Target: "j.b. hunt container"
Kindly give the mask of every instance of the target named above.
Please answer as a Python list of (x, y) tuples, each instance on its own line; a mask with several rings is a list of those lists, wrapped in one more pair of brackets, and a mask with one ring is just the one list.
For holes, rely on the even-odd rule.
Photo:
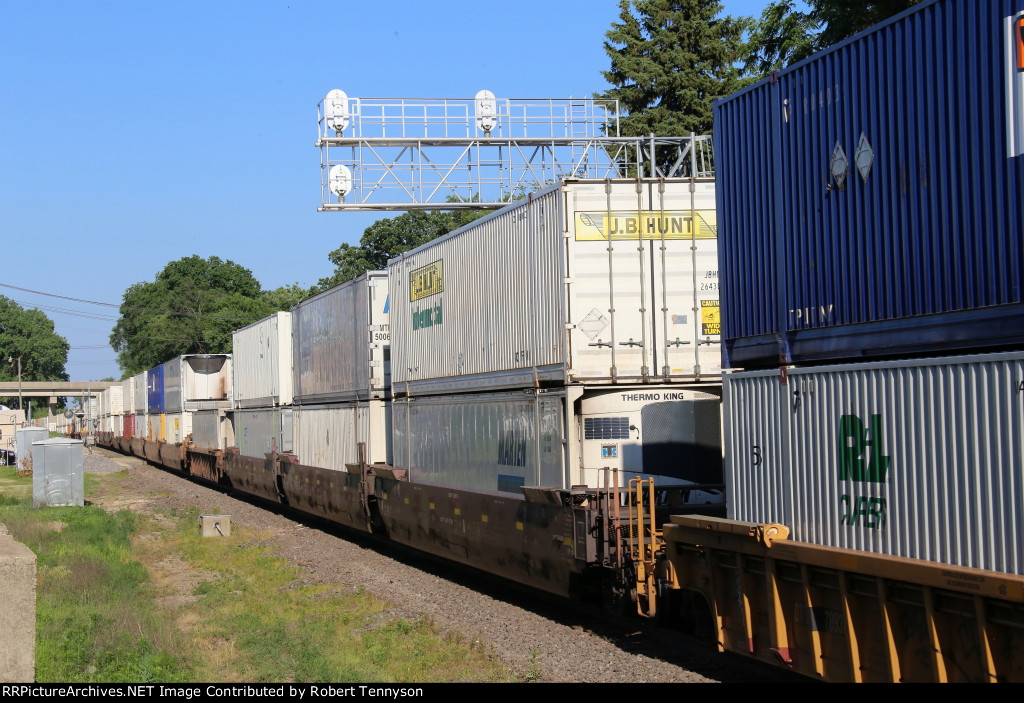
[(726, 366), (768, 369), (781, 363), (848, 360), (1018, 348), (1024, 335), (1024, 166), (1024, 0), (931, 0), (716, 103), (714, 124)]
[[(629, 479), (654, 475), (658, 486), (721, 484), (720, 400), (716, 395), (677, 386), (651, 385), (630, 387), (571, 387), (396, 398), (392, 404), (394, 467), (407, 470), (410, 481), (480, 492), (522, 496), (522, 487), (555, 488), (625, 486)], [(690, 491), (689, 503), (720, 503), (724, 499), (718, 490)]]
[(1024, 352), (1003, 353), (730, 373), (724, 379), (726, 482), (729, 488), (729, 517), (743, 521), (779, 522), (791, 527), (793, 539), (834, 547), (862, 550), (1024, 575), (1024, 390)]
[(394, 393), (439, 393), (572, 384), (689, 382), (720, 377), (719, 316), (714, 181), (698, 180), (564, 180), (389, 262)]
[(386, 397), (390, 384), (388, 275), (382, 271), (372, 271), (301, 302), (292, 309), (293, 369), (293, 395), (295, 404), (343, 401)]
[(234, 406), (239, 408), (290, 405), (292, 401), (292, 317), (290, 312), (281, 311), (234, 332), (232, 336), (232, 350), (233, 398)]

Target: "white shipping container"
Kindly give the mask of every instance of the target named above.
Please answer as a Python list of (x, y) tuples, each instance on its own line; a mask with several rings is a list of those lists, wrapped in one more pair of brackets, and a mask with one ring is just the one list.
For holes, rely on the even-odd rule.
[(295, 403), (310, 403), (386, 397), (390, 387), (388, 289), (388, 277), (384, 271), (372, 271), (297, 304), (292, 310), (293, 360), (293, 395)]
[(235, 408), (287, 405), (292, 404), (292, 314), (283, 310), (234, 332), (232, 338), (233, 403)]
[[(144, 412), (140, 413), (136, 413), (134, 420), (133, 436), (138, 439), (148, 439), (150, 430), (149, 425), (149, 416)], [(135, 397), (139, 397), (137, 393)]]
[(134, 377), (130, 377), (122, 381), (122, 405), (124, 414), (132, 414), (136, 412), (135, 405), (135, 388)]
[(834, 547), (854, 549), (1024, 575), (1024, 407), (1021, 402), (1024, 352), (921, 359), (726, 374), (725, 381), (726, 479), (729, 490), (729, 517), (744, 521), (785, 523), (794, 539)]
[(143, 371), (133, 377), (134, 399), (133, 410), (136, 415), (146, 415), (148, 411), (148, 385), (147, 372)]
[[(722, 484), (720, 397), (703, 391), (675, 386), (654, 386), (615, 388), (601, 386), (452, 395), (403, 397), (393, 400), (393, 448), (395, 467), (408, 470), (411, 481), (482, 492), (522, 496), (521, 487), (569, 488), (581, 485), (597, 488), (609, 485), (625, 486), (631, 478), (654, 476), (658, 486)], [(690, 503), (722, 503), (724, 498), (720, 490), (691, 490)]]
[(163, 394), (165, 412), (175, 413), (231, 407), (232, 389), (231, 354), (194, 354), (177, 357), (163, 364), (164, 389)]
[(120, 385), (107, 388), (102, 391), (99, 396), (99, 412), (101, 416), (119, 415), (123, 414), (123, 387)]
[(222, 450), (234, 445), (234, 436), (231, 418), (227, 411), (216, 409), (218, 410), (204, 410), (192, 412), (192, 442), (197, 448), (215, 450)]
[(567, 179), (388, 262), (394, 344), (392, 352), (394, 391), (438, 393), (555, 384), (658, 383), (717, 379), (721, 376), (715, 188), (713, 180), (577, 181)]
[(345, 464), (358, 462), (358, 443), (366, 443), (366, 461), (370, 463), (390, 463), (390, 406), (382, 399), (317, 406), (301, 406), (292, 408), (294, 453), (301, 464), (345, 471)]

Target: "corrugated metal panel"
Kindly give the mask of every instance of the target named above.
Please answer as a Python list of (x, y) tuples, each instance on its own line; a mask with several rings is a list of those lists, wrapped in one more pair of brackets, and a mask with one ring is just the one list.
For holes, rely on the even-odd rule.
[(132, 377), (134, 402), (133, 409), (135, 414), (146, 414), (148, 411), (148, 372), (144, 371)]
[(52, 438), (33, 443), (32, 490), (34, 508), (43, 507), (84, 506), (84, 474), (83, 441), (61, 438)]
[(533, 386), (536, 382), (563, 383), (658, 382), (720, 375), (717, 257), (713, 181), (567, 181), (543, 190), (389, 262), (396, 391), (436, 392)]
[(174, 413), (168, 413), (162, 416), (163, 418), (164, 434), (163, 439), (169, 443), (174, 444), (179, 444), (185, 441), (186, 437), (192, 433), (192, 417), (193, 413), (189, 411)]
[(393, 401), (393, 445), (395, 467), (408, 469), (410, 481), (455, 487), (466, 490), (510, 494), (521, 497), (520, 486), (567, 487), (563, 443), (565, 437), (562, 402), (565, 393), (554, 393), (537, 396), (516, 392), (475, 395), (403, 398)]
[(124, 417), (122, 436), (124, 438), (131, 438), (135, 436), (136, 420), (136, 414), (126, 414)]
[(123, 410), (125, 414), (131, 414), (135, 412), (135, 388), (134, 377), (130, 377), (122, 381), (122, 396)]
[(164, 403), (161, 411), (168, 412), (181, 412), (184, 406), (183, 377), (183, 357), (176, 357), (163, 364)]
[(234, 332), (232, 351), (233, 397), (235, 407), (252, 407), (292, 404), (292, 313), (282, 311)]
[(105, 407), (100, 408), (102, 413), (112, 415), (120, 415), (124, 413), (123, 390), (123, 386), (113, 386), (103, 391), (106, 398)]
[[(736, 373), (726, 383), (728, 417), (735, 445), (727, 451), (730, 517), (755, 521), (776, 520), (791, 526), (793, 539), (837, 547), (863, 550), (1017, 574), (1024, 574), (1024, 537), (1019, 530), (1024, 514), (1024, 413), (1020, 391), (1024, 370), (1024, 352), (1007, 353), (787, 370), (785, 386), (767, 374)], [(754, 444), (761, 445), (762, 465), (750, 461)]]
[[(1014, 125), (1024, 125), (1024, 85), (1012, 46), (1011, 19), (1024, 13), (1024, 0), (935, 0), (917, 8), (715, 104), (715, 138), (722, 231), (721, 253), (727, 362), (730, 366), (768, 367), (791, 361), (859, 359), (868, 356), (918, 355), (955, 349), (976, 350), (1018, 344), (1024, 335), (1024, 247), (1019, 236), (1024, 227), (1024, 156), (1008, 156), (1008, 135)], [(831, 173), (846, 162), (844, 183)]]
[(377, 271), (365, 274), (300, 303), (292, 309), (293, 355), (293, 396), (296, 403), (385, 397), (390, 385), (390, 370), (388, 312), (388, 281), (386, 273)]
[(224, 410), (214, 409), (212, 410), (202, 410), (191, 413), (191, 425), (192, 443), (199, 448), (212, 449), (224, 449), (235, 444), (231, 420)]
[(134, 415), (133, 437), (140, 439), (144, 439), (148, 437), (149, 431), (149, 417), (147, 413), (138, 413)]
[(299, 462), (305, 465), (345, 471), (345, 463), (355, 463), (358, 459), (357, 443), (366, 443), (366, 461), (391, 463), (389, 438), (390, 434), (391, 412), (390, 405), (381, 399), (320, 406), (305, 406), (293, 408), (292, 418), (293, 424), (294, 452)]
[(233, 421), (235, 436), (235, 445), (243, 456), (262, 458), (272, 450), (273, 439), (278, 453), (292, 451), (293, 443), (293, 424), (291, 420), (292, 408), (261, 408), (259, 409), (235, 410), (233, 414)]
[(146, 374), (147, 402), (147, 409), (150, 414), (164, 412), (164, 369), (162, 365), (150, 370)]

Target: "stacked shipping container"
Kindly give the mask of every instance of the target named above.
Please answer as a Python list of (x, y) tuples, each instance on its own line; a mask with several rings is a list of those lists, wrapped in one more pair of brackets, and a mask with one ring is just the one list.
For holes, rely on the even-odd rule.
[(1019, 393), (1024, 345), (1024, 209), (1024, 0), (973, 1), (931, 0), (715, 105), (726, 363), (747, 370), (726, 375), (727, 472), (731, 517), (786, 522), (798, 540), (1024, 574), (1024, 544), (1019, 538), (1024, 497)]
[[(707, 440), (718, 463), (720, 356), (714, 182), (698, 180), (562, 181), (389, 262), (393, 372), (394, 463), (414, 481), (521, 497), (521, 486), (568, 488), (574, 485), (598, 486), (606, 467), (617, 470), (619, 484), (658, 465), (663, 483), (691, 483), (700, 472), (692, 463), (696, 447)], [(686, 414), (700, 419), (664, 432), (662, 418)], [(694, 494), (702, 502), (720, 501), (720, 494)], [(714, 484), (721, 481), (720, 471), (708, 470)]]

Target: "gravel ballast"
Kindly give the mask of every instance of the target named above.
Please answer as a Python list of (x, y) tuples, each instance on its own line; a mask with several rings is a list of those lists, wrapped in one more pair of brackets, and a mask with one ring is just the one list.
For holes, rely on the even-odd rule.
[(589, 611), (580, 613), (565, 602), (526, 595), (515, 599), (495, 595), (504, 589), (475, 585), (473, 577), (452, 580), (436, 575), (436, 565), (422, 565), (402, 554), (396, 558), (358, 544), (360, 540), (310, 526), (149, 465), (145, 461), (100, 449), (85, 452), (84, 463), (86, 473), (106, 473), (127, 470), (131, 479), (118, 486), (118, 494), (95, 499), (104, 509), (128, 508), (137, 512), (152, 513), (195, 506), (201, 513), (229, 513), (233, 524), (267, 534), (266, 543), (282, 558), (303, 569), (303, 580), (353, 589), (360, 587), (394, 605), (394, 616), (409, 619), (426, 618), (445, 631), (453, 630), (482, 644), (507, 664), (517, 678), (545, 682), (694, 683), (749, 681), (753, 678), (741, 661), (713, 652), (709, 646), (684, 638), (652, 637), (642, 631), (643, 623), (609, 626), (607, 618)]

